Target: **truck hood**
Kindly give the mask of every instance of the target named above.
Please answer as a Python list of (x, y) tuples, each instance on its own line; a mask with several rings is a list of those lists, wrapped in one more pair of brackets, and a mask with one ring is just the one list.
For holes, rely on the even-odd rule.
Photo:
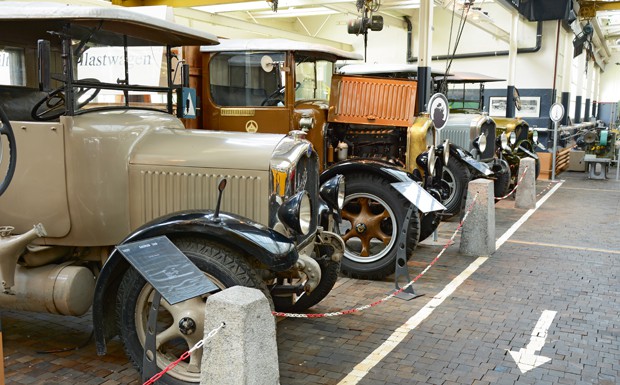
[(278, 144), (285, 136), (274, 134), (259, 134), (216, 131), (167, 129), (163, 128), (146, 132), (137, 143), (130, 155), (130, 163), (144, 165), (158, 165), (188, 167), (203, 167), (223, 169), (269, 170), (271, 160), (274, 150)]

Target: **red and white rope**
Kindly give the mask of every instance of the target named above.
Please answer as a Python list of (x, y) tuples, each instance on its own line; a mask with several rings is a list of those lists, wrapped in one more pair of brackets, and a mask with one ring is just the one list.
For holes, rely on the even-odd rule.
[(526, 166), (521, 176), (517, 182), (512, 190), (504, 196), (502, 197), (497, 197), (496, 196), (495, 201), (499, 201), (507, 198), (515, 192), (521, 183), (526, 173), (529, 166)]
[(457, 234), (462, 227), (468, 215), (471, 211), (477, 199), (479, 194), (476, 193), (459, 224), (449, 240), (439, 253), (429, 264), (425, 269), (409, 282), (400, 289), (375, 302), (351, 309), (343, 310), (335, 312), (323, 313), (314, 314), (314, 313), (307, 314), (303, 313), (294, 313), (272, 312), (274, 316), (294, 318), (319, 318), (339, 316), (359, 312), (374, 307), (387, 301), (393, 298), (397, 295), (405, 290), (412, 285), (430, 269), (443, 254), (448, 247), (452, 245)]

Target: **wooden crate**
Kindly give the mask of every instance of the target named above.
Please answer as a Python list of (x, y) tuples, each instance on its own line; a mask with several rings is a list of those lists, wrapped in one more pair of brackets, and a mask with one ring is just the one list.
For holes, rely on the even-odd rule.
[[(540, 173), (538, 179), (545, 180), (551, 179), (552, 173), (551, 171), (552, 167), (552, 153), (536, 153), (539, 157), (540, 163)], [(571, 147), (567, 147), (569, 148), (559, 149), (556, 156), (556, 165), (555, 176), (568, 169), (569, 165)]]

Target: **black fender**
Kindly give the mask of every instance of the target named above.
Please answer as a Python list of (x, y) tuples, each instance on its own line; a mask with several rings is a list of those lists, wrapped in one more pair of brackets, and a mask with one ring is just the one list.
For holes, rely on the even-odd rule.
[(487, 164), (479, 161), (474, 158), (471, 153), (456, 144), (450, 143), (450, 160), (454, 159), (458, 161), (464, 162), (475, 174), (481, 174), (486, 177), (492, 176), (493, 172)]
[(421, 181), (412, 174), (405, 171), (401, 168), (387, 162), (373, 159), (349, 159), (336, 163), (322, 173), (320, 177), (321, 184), (333, 177), (340, 174), (345, 176), (345, 183), (346, 181), (346, 175), (354, 173), (361, 173), (372, 174), (384, 178), (391, 183), (400, 182)]
[(534, 145), (526, 139), (526, 140), (519, 141), (515, 147), (515, 152), (521, 151), (530, 157), (537, 159), (539, 158), (535, 151), (531, 151), (522, 145), (523, 143), (527, 143), (532, 149), (536, 147)]
[[(256, 222), (243, 217), (228, 213), (220, 213), (216, 219), (212, 210), (193, 210), (174, 213), (160, 217), (143, 225), (123, 240), (121, 244), (164, 235), (193, 235), (208, 238), (248, 254), (275, 271), (283, 271), (292, 267), (299, 257), (294, 242), (285, 236)], [(117, 291), (123, 274), (130, 265), (127, 260), (115, 248), (104, 265), (97, 279), (92, 311), (97, 353), (101, 355), (106, 353), (106, 338), (110, 338), (117, 334), (115, 319), (115, 304)]]

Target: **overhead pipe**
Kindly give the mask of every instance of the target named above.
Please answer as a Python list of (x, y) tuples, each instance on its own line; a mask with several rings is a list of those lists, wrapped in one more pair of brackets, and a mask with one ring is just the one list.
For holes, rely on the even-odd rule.
[[(432, 56), (432, 60), (437, 61), (451, 59), (451, 58), (458, 59), (462, 59), (486, 57), (506, 56), (509, 55), (509, 50), (503, 50), (501, 51), (492, 51), (472, 53), (467, 53), (451, 55), (444, 55)], [(538, 52), (542, 46), (542, 34), (543, 30), (541, 21), (537, 21), (536, 43), (533, 47), (518, 48), (517, 54), (532, 53)], [(411, 33), (412, 29), (410, 20), (405, 16), (405, 21), (407, 24), (407, 44), (408, 48), (407, 53), (407, 62), (410, 63), (417, 62), (419, 58), (411, 56)]]

